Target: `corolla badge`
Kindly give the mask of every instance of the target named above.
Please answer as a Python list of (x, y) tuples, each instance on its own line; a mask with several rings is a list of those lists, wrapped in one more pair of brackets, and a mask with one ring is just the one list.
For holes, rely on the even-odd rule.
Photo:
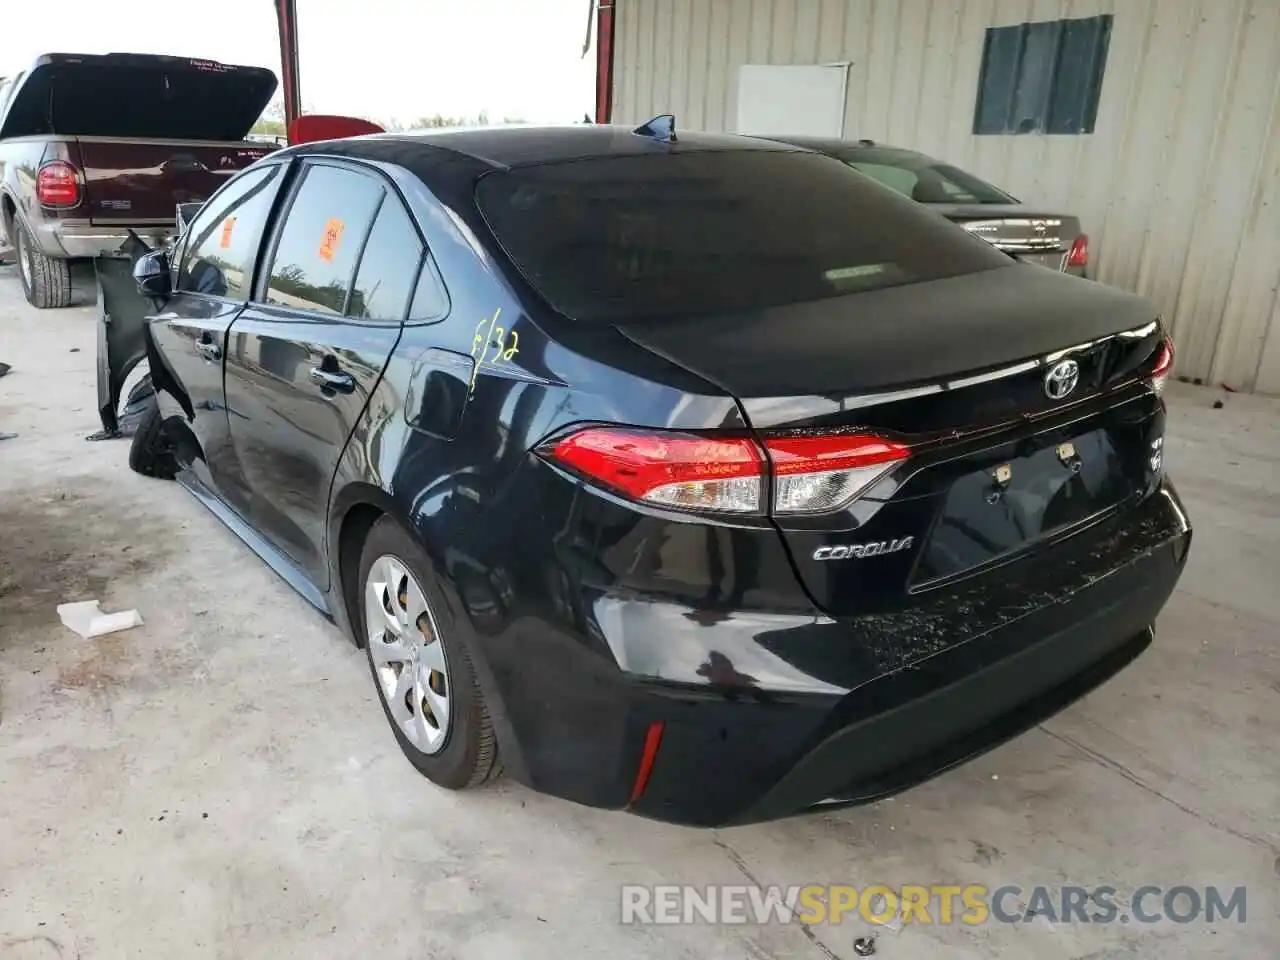
[(1075, 360), (1065, 359), (1054, 365), (1046, 374), (1044, 380), (1044, 391), (1049, 398), (1055, 400), (1062, 400), (1072, 393), (1078, 384), (1079, 376), (1079, 365)]
[(911, 535), (907, 537), (884, 541), (821, 547), (814, 551), (813, 559), (819, 561), (828, 561), (855, 558), (864, 558), (897, 552), (910, 548), (914, 539)]

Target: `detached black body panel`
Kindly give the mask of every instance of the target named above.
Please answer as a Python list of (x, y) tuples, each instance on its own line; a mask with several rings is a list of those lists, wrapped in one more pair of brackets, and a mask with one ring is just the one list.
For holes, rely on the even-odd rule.
[(94, 265), (99, 294), (100, 320), (98, 325), (97, 374), (98, 409), (103, 428), (107, 435), (114, 435), (118, 429), (118, 413), (123, 385), (132, 371), (146, 356), (146, 317), (153, 307), (150, 301), (139, 293), (133, 275), (134, 257), (148, 250), (144, 243), (130, 240), (126, 258), (95, 258)]

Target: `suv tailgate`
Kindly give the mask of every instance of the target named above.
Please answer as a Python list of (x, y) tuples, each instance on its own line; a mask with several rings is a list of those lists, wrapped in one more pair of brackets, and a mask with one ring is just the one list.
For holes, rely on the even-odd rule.
[(13, 92), (0, 124), (0, 138), (28, 136), (98, 136), (142, 139), (155, 138), (224, 141), (244, 138), (275, 92), (277, 82), (273, 73), (265, 68), (227, 65), (207, 60), (139, 54), (48, 54), (41, 57)]
[(270, 153), (273, 148), (241, 142), (220, 143), (178, 140), (131, 140), (101, 137), (80, 137), (78, 143), (89, 217), (94, 224), (158, 221), (173, 222), (175, 204), (205, 201), (231, 176)]

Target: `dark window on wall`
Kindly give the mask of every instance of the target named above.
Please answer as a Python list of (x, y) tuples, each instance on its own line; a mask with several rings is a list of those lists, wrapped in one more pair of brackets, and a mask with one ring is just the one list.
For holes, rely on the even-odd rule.
[(974, 120), (974, 134), (1087, 134), (1094, 130), (1113, 17), (1105, 15), (1090, 18), (1029, 23), (987, 29)]

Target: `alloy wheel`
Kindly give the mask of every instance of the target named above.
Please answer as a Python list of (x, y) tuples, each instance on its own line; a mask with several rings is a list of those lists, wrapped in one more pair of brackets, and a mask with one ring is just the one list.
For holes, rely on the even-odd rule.
[(393, 556), (380, 556), (371, 566), (366, 581), (364, 601), (366, 639), (379, 691), (395, 724), (414, 747), (426, 754), (438, 753), (446, 743), (451, 717), (451, 681), (437, 626), (420, 586), (404, 562)]

